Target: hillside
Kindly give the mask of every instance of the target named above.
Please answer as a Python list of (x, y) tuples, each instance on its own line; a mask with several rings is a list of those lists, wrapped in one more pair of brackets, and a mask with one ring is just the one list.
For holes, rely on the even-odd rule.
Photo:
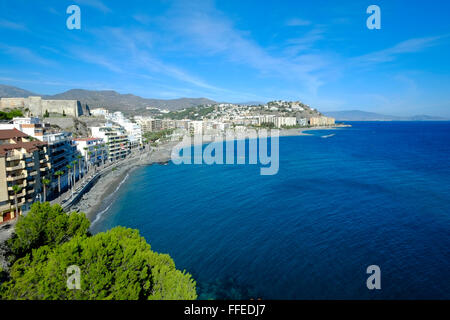
[(105, 107), (113, 111), (122, 111), (126, 113), (134, 112), (138, 110), (145, 110), (146, 107), (156, 107), (162, 109), (177, 110), (205, 104), (216, 103), (215, 101), (205, 98), (188, 98), (170, 99), (166, 100), (162, 99), (149, 99), (131, 94), (121, 94), (115, 91), (109, 90), (96, 91), (92, 90), (74, 89), (61, 93), (53, 95), (45, 95), (37, 93), (33, 93), (16, 87), (0, 85), (0, 97), (27, 97), (31, 95), (37, 96), (41, 96), (45, 99), (60, 99), (79, 100), (83, 105), (87, 104), (90, 108)]
[(34, 93), (17, 87), (16, 87), (5, 85), (1, 85), (0, 83), (0, 98), (3, 97), (7, 98), (20, 97), (26, 97), (36, 95), (38, 95)]

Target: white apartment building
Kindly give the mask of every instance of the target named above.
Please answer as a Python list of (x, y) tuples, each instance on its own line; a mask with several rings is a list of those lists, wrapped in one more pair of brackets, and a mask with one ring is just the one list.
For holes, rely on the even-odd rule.
[(122, 112), (118, 111), (108, 115), (106, 118), (111, 121), (123, 127), (127, 133), (131, 148), (139, 147), (142, 143), (142, 126), (138, 123), (134, 123), (124, 116)]
[(203, 121), (193, 121), (189, 122), (189, 132), (191, 135), (195, 135), (202, 134), (203, 130)]
[(107, 160), (107, 150), (106, 145), (102, 138), (87, 137), (89, 138), (78, 138), (74, 139), (75, 144), (78, 151), (83, 157), (84, 161), (91, 167), (95, 166), (99, 166)]
[[(67, 165), (72, 165), (72, 161), (83, 161), (83, 159), (76, 159), (79, 154), (72, 138), (72, 133), (68, 132), (60, 132), (58, 133), (45, 133), (40, 140), (48, 143), (48, 151), (49, 161), (51, 164), (51, 168), (50, 172), (51, 180), (50, 188), (56, 195), (58, 188), (57, 179), (54, 174), (58, 171), (62, 171), (65, 173), (61, 177), (61, 188), (63, 189), (68, 186), (68, 182), (67, 173), (68, 175)], [(83, 167), (83, 163), (76, 165), (75, 172), (75, 176), (79, 177), (80, 173), (79, 170), (80, 166)]]
[(280, 128), (284, 126), (295, 126), (297, 125), (297, 121), (296, 117), (281, 117), (273, 115), (264, 115), (259, 117), (259, 122), (258, 124), (260, 125), (264, 123), (273, 123), (275, 127)]
[(103, 108), (95, 108), (91, 110), (90, 111), (91, 115), (94, 116), (103, 116), (105, 117), (109, 115), (109, 111), (107, 109)]
[(297, 125), (297, 121), (296, 117), (275, 117), (275, 126), (278, 128), (280, 128), (284, 126), (295, 126)]
[(124, 158), (130, 153), (130, 143), (126, 131), (122, 127), (115, 125), (110, 124), (112, 123), (108, 123), (101, 127), (91, 127), (92, 136), (96, 138), (101, 138), (105, 142), (109, 160), (112, 161)]

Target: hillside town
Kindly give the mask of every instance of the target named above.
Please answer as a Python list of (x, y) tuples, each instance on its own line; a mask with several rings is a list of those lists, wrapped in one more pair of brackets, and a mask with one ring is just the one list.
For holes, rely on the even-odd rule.
[(171, 111), (150, 106), (146, 109), (152, 110), (152, 116), (136, 115), (126, 116), (120, 111), (111, 111), (104, 107), (92, 109), (76, 100), (46, 100), (39, 97), (31, 96), (27, 98), (0, 98), (0, 111), (4, 116), (0, 123), (0, 223), (12, 220), (28, 211), (32, 203), (39, 201), (57, 201), (73, 198), (74, 189), (88, 183), (85, 179), (94, 177), (93, 172), (127, 158), (131, 155), (158, 145), (165, 139), (176, 141), (181, 140), (183, 136), (203, 134), (219, 136), (227, 130), (244, 133), (249, 129), (271, 128), (284, 129), (308, 127), (331, 126), (335, 125), (335, 120), (300, 102), (277, 101), (256, 105), (241, 105), (226, 103), (211, 104)]

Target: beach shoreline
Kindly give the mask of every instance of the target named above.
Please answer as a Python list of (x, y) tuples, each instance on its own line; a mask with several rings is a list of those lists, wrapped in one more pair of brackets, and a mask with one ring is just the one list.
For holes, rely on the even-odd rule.
[[(98, 214), (107, 211), (113, 200), (112, 198), (133, 171), (140, 167), (155, 164), (164, 164), (169, 162), (171, 158), (171, 154), (173, 147), (180, 144), (180, 141), (169, 141), (155, 148), (150, 152), (145, 152), (140, 155), (130, 157), (126, 163), (117, 164), (116, 169), (103, 173), (99, 179), (95, 183), (81, 198), (78, 202), (67, 209), (69, 211), (75, 211), (84, 212), (91, 223), (96, 223), (99, 219)], [(352, 125), (336, 125), (338, 126), (283, 129), (279, 130), (279, 137), (292, 136), (313, 136), (309, 133), (305, 133), (305, 131), (324, 130), (334, 130), (349, 127)], [(210, 137), (207, 139), (203, 139), (201, 144), (212, 142), (214, 138)]]

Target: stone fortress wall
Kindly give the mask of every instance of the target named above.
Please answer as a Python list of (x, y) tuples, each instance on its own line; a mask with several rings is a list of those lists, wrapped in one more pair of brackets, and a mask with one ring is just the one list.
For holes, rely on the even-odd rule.
[(50, 113), (57, 113), (62, 114), (64, 113), (69, 116), (78, 117), (84, 114), (84, 112), (80, 102), (76, 100), (45, 100), (38, 96), (31, 96), (27, 98), (0, 98), (0, 110), (3, 110), (7, 108), (12, 109), (16, 108), (29, 109), (32, 116), (38, 116), (42, 117), (47, 110)]

